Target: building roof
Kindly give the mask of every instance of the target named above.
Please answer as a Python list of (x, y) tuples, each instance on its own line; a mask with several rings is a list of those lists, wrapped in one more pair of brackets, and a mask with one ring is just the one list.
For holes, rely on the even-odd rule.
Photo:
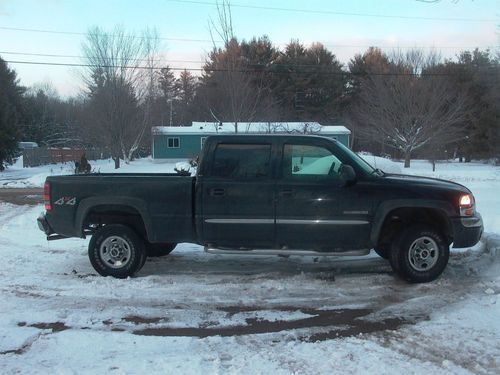
[[(239, 133), (288, 133), (311, 134), (351, 134), (350, 130), (344, 126), (336, 125), (322, 125), (317, 122), (242, 122), (237, 124)], [(206, 134), (235, 133), (235, 123), (231, 122), (218, 123), (216, 122), (194, 122), (189, 126), (180, 126), (176, 127), (164, 126), (157, 126), (152, 128), (153, 135), (170, 134)]]

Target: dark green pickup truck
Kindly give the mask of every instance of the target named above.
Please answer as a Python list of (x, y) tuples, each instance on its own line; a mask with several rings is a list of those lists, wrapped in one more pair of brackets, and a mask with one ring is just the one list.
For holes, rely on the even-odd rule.
[(196, 243), (204, 246), (207, 252), (219, 253), (297, 255), (366, 255), (372, 247), (382, 257), (388, 259), (396, 274), (410, 282), (428, 282), (438, 277), (447, 265), (450, 247), (467, 247), (478, 243), (483, 230), (481, 216), (476, 212), (473, 194), (466, 187), (448, 181), (412, 176), (387, 174), (372, 167), (349, 149), (332, 139), (313, 136), (276, 135), (228, 135), (208, 137), (204, 146), (196, 177), (177, 174), (97, 174), (48, 177), (45, 186), (45, 212), (37, 221), (49, 239), (92, 236), (89, 246), (90, 261), (99, 274), (121, 278), (133, 275), (141, 269), (148, 255), (167, 255), (180, 242)]

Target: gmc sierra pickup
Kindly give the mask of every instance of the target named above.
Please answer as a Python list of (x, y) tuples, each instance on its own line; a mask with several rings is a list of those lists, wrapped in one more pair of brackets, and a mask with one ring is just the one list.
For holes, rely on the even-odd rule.
[(44, 188), (45, 212), (38, 219), (38, 223), (49, 239), (92, 236), (88, 251), (91, 264), (100, 275), (123, 278), (133, 275), (143, 267), (147, 256), (168, 255), (180, 241), (203, 245), (206, 251), (214, 253), (309, 255), (366, 255), (373, 248), (382, 257), (388, 259), (395, 273), (410, 282), (426, 282), (436, 279), (446, 267), (449, 256), (449, 247), (467, 247), (478, 243), (483, 229), (481, 215), (476, 212), (473, 194), (462, 185), (443, 180), (385, 173), (373, 167), (346, 147), (332, 139), (314, 136), (274, 135), (227, 135), (209, 137), (205, 142), (196, 176), (177, 174), (97, 174), (48, 177)]

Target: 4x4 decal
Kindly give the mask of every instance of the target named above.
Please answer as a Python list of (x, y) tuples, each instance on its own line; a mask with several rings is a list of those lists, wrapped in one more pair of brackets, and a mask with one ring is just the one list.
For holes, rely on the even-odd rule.
[(60, 205), (60, 206), (64, 205), (68, 205), (73, 206), (76, 204), (76, 197), (62, 197), (60, 198), (53, 203), (56, 205)]

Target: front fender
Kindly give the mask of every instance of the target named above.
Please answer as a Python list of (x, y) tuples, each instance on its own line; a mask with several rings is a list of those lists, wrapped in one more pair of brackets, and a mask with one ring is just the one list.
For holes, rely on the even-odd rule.
[(448, 202), (440, 200), (424, 199), (419, 200), (411, 199), (395, 199), (382, 202), (377, 208), (375, 212), (372, 228), (370, 236), (370, 240), (373, 244), (377, 244), (379, 236), (386, 218), (391, 212), (397, 209), (426, 208), (440, 211), (447, 218), (456, 216), (456, 211), (452, 204)]

